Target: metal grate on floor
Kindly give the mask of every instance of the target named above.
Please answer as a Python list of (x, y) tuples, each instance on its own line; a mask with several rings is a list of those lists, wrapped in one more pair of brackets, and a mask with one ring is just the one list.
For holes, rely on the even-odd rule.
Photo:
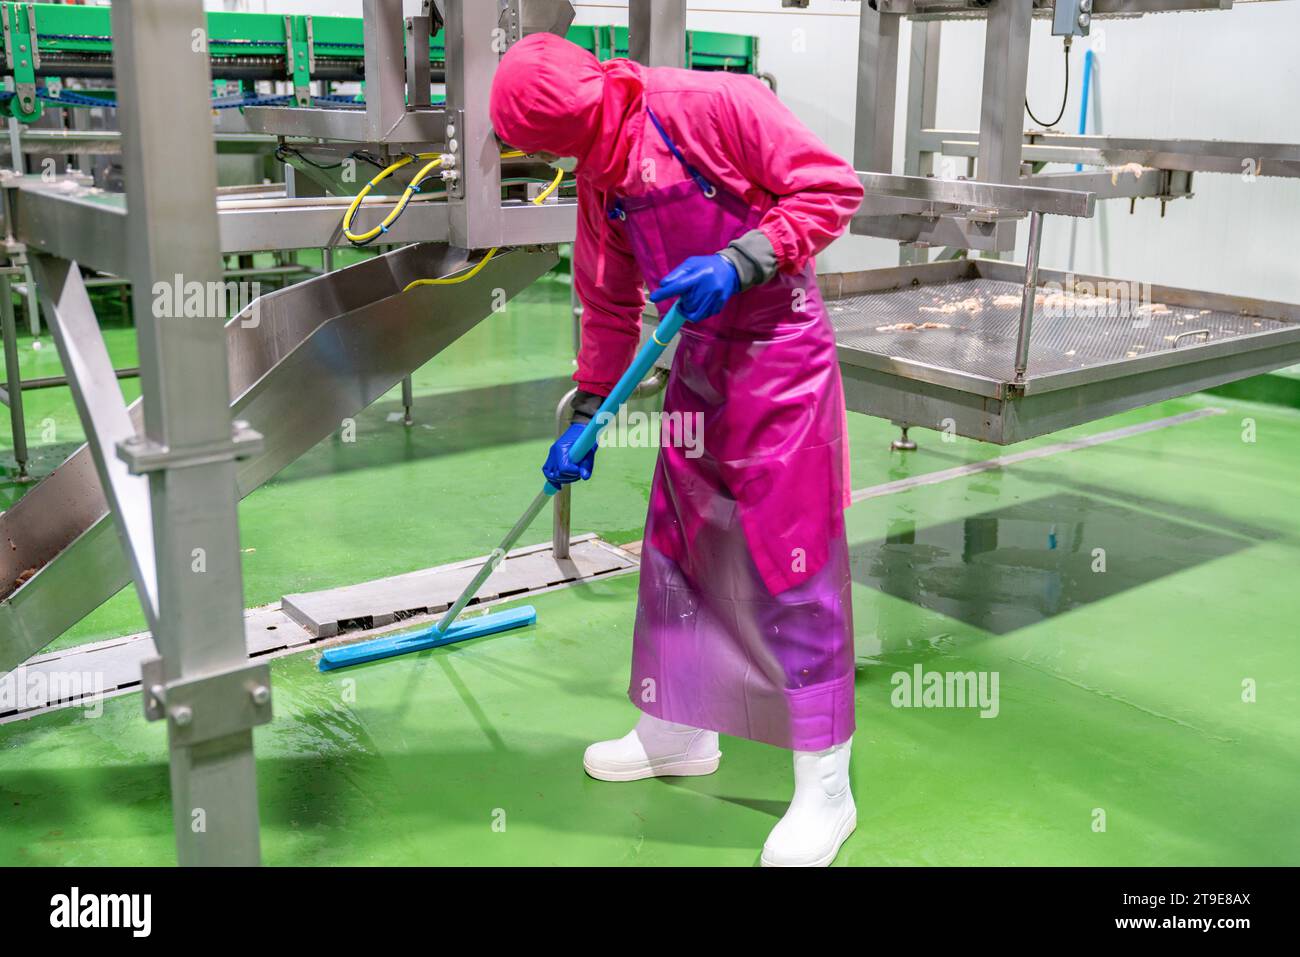
[[(918, 285), (826, 301), (839, 346), (993, 379), (1010, 380), (1014, 375), (1014, 357), (1022, 289), (1018, 283), (982, 277)], [(1145, 299), (1142, 286), (1117, 284), (1094, 295), (1062, 292), (1049, 286), (1039, 287), (1033, 322), (1028, 373), (1031, 377), (1110, 363), (1288, 327), (1288, 323), (1261, 317), (1165, 304)]]
[[(285, 597), (277, 604), (246, 610), (244, 622), (250, 659), (265, 660), (341, 642), (344, 633), (349, 640), (377, 637), (401, 623), (413, 629), (436, 622), (439, 612), (448, 607), (487, 557), (481, 557), (366, 583)], [(140, 633), (38, 655), (0, 679), (0, 725), (62, 708), (96, 709), (103, 699), (139, 690), (142, 662), (159, 654), (149, 632)], [(549, 542), (515, 549), (504, 559), (471, 605), (467, 616), (480, 607), (593, 580), (633, 572), (638, 567), (636, 554), (586, 533), (571, 538), (569, 559), (556, 559)]]

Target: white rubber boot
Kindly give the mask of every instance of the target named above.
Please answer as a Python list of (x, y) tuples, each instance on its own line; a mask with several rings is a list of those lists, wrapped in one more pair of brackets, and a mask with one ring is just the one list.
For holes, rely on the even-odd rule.
[(721, 755), (716, 732), (663, 721), (643, 712), (636, 727), (622, 738), (598, 742), (589, 746), (584, 755), (584, 767), (588, 775), (599, 780), (621, 782), (660, 776), (690, 776), (711, 774), (718, 768)]
[(850, 788), (849, 771), (851, 740), (822, 751), (814, 752), (794, 752), (795, 792), (788, 810), (767, 838), (761, 856), (761, 865), (767, 867), (790, 866), (828, 866), (835, 858), (840, 847), (856, 827), (856, 809)]

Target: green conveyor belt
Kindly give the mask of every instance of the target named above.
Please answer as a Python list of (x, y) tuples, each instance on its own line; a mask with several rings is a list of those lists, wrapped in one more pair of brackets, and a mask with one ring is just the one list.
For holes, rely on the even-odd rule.
[[(361, 80), (364, 51), (363, 20), (353, 17), (210, 11), (207, 15), (208, 35), (194, 40), (212, 57), (214, 77), (221, 79), (290, 78), (298, 86), (317, 80)], [(111, 13), (109, 8), (43, 3), (6, 2), (0, 8), (11, 29), (0, 37), (0, 49), (12, 54), (13, 65), (3, 66), (10, 58), (0, 59), (0, 68), (20, 85), (34, 85), (59, 76), (111, 76)], [(688, 30), (685, 53), (687, 66), (696, 69), (757, 73), (757, 37)], [(610, 26), (574, 26), (567, 37), (603, 59), (628, 55), (628, 29)], [(16, 98), (6, 104), (11, 114), (28, 123), (36, 119), (43, 109), (39, 99), (22, 102)], [(430, 64), (435, 70), (445, 68), (445, 47), (441, 33), (430, 40)], [(291, 45), (296, 67), (292, 78), (286, 69)], [(28, 56), (34, 46), (37, 57)]]

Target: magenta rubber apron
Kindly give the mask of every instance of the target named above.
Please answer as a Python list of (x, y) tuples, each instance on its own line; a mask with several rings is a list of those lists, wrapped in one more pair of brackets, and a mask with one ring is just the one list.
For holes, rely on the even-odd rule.
[[(854, 665), (849, 568), (843, 517), (847, 454), (844, 403), (834, 338), (810, 263), (798, 274), (783, 273), (732, 298), (718, 316), (683, 326), (665, 395), (662, 443), (653, 482), (643, 548), (629, 697), (640, 709), (659, 718), (798, 750), (819, 750), (847, 740), (854, 730)], [(623, 227), (644, 278), (652, 285), (689, 256), (713, 254), (757, 225), (763, 214), (710, 182), (686, 160), (653, 113), (647, 115), (690, 177), (680, 183), (617, 201), (609, 216)]]

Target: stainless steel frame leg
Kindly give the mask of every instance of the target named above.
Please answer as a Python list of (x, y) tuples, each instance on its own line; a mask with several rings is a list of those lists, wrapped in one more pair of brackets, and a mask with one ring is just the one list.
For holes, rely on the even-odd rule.
[(402, 397), (402, 401), (404, 409), (404, 424), (407, 428), (413, 425), (413, 386), (412, 377), (408, 375), (402, 381), (401, 385)]
[(20, 174), (24, 174), (26, 170), (25, 156), (22, 149), (21, 138), (21, 122), (11, 117), (7, 117), (6, 123), (11, 155), (11, 167)]
[[(553, 497), (553, 551), (557, 558), (568, 558), (571, 533), (571, 486), (566, 486)], [(635, 399), (647, 398), (665, 390), (669, 377), (668, 369), (654, 368), (634, 390), (630, 398)], [(556, 436), (561, 435), (569, 425), (569, 414), (571, 400), (577, 391), (576, 387), (565, 394), (556, 408)]]
[(140, 357), (143, 428), (134, 441), (116, 446), (132, 473), (147, 475), (157, 571), (158, 626), (153, 635), (161, 658), (146, 665), (143, 681), (146, 717), (167, 721), (174, 825), (181, 865), (252, 865), (260, 862), (259, 822), (252, 728), (270, 719), (269, 673), (265, 665), (250, 665), (246, 646), (237, 507), (236, 458), (256, 450), (256, 436), (232, 426), (225, 324), (221, 316), (179, 321), (154, 314), (153, 282), (222, 283), (217, 213), (212, 201), (217, 181), (210, 107), (210, 66), (207, 55), (193, 53), (191, 39), (207, 28), (202, 0), (133, 0), (111, 6), (114, 71), (118, 90), (127, 204), (126, 231)]
[(25, 305), (28, 316), (29, 329), (33, 338), (39, 337), (41, 329), (39, 294), (32, 272), (29, 259), (25, 253), (21, 255), (20, 264), (24, 271)]
[[(942, 22), (912, 22), (907, 95), (906, 123), (903, 173), (907, 175), (928, 176), (934, 173), (934, 154), (921, 148), (921, 130), (935, 127), (937, 111), (938, 75)], [(929, 249), (914, 246), (900, 245), (900, 266), (929, 261)]]
[(879, 172), (890, 172), (892, 168), (899, 46), (901, 15), (876, 11), (866, 2), (861, 4), (860, 19), (854, 157), (855, 169)]
[[(553, 496), (553, 552), (556, 559), (567, 559), (569, 555), (571, 531), (571, 486), (565, 486), (560, 492)], [(565, 431), (569, 424), (570, 403), (578, 390), (575, 388), (566, 393), (557, 406), (555, 419), (557, 437)]]
[(913, 440), (909, 438), (909, 431), (910, 425), (905, 423), (896, 422), (900, 429), (900, 437), (892, 441), (890, 445), (891, 451), (915, 451), (917, 448), (917, 443)]
[(685, 57), (687, 4), (685, 0), (629, 0), (628, 9), (629, 33), (629, 58), (648, 66), (686, 67)]
[(570, 298), (572, 322), (572, 335), (574, 354), (578, 354), (581, 344), (581, 319), (583, 310), (582, 305), (576, 291), (576, 281), (571, 285)]
[(16, 337), (16, 325), (12, 298), (10, 277), (6, 274), (0, 274), (0, 330), (3, 336), (7, 399), (10, 415), (15, 459), (18, 469), (18, 480), (28, 481), (28, 465), (29, 459), (23, 405), (21, 374)]
[(997, 0), (990, 6), (985, 35), (985, 51), (977, 176), (984, 182), (1016, 184), (1020, 175), (1024, 121), (1024, 97), (1028, 72), (1029, 44), (1033, 11), (1033, 0)]
[(1015, 373), (1017, 382), (1023, 382), (1029, 358), (1030, 340), (1037, 288), (1039, 262), (1043, 223), (1043, 214), (1039, 212), (1032, 212), (1030, 218), (1025, 275), (1017, 340)]

